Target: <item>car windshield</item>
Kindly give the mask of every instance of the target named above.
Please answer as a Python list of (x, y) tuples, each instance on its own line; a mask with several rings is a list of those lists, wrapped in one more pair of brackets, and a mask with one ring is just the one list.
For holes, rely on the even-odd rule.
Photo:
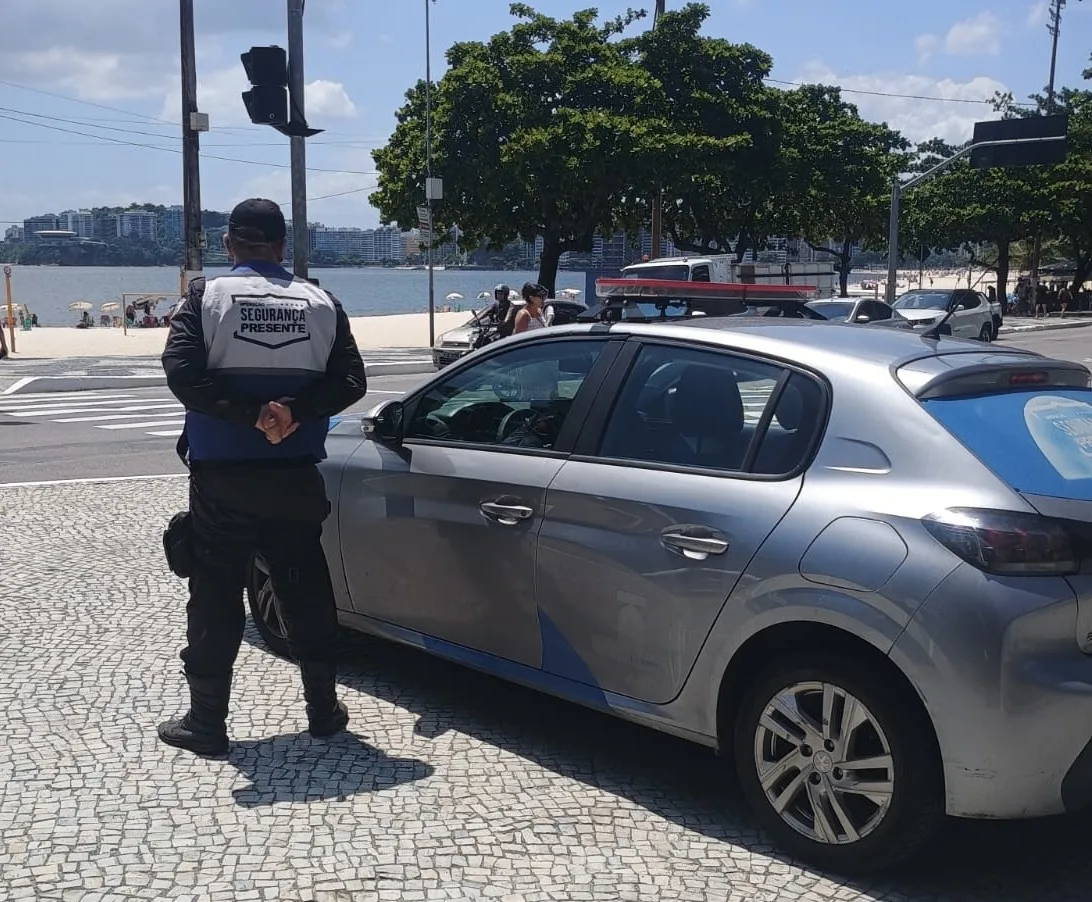
[(673, 264), (675, 265), (643, 266), (638, 269), (630, 270), (624, 273), (625, 278), (678, 281), (690, 281), (690, 269), (687, 265)]
[(893, 307), (897, 310), (946, 310), (951, 297), (950, 291), (911, 291), (898, 298), (894, 303)]
[(811, 303), (806, 306), (815, 311), (828, 319), (845, 319), (852, 313), (855, 305), (851, 303), (825, 302)]
[(1010, 486), (1023, 493), (1079, 500), (1092, 500), (1092, 389), (1052, 388), (1015, 391), (969, 397), (935, 399), (922, 402), (929, 413)]

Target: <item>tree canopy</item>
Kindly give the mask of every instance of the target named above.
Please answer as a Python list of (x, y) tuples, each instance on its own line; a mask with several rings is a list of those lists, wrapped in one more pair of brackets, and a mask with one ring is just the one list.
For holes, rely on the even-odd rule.
[[(704, 34), (709, 5), (694, 2), (662, 15), (656, 28), (636, 27), (646, 15), (638, 10), (603, 22), (595, 9), (580, 10), (567, 20), (542, 15), (524, 3), (511, 4), (514, 25), (485, 41), (457, 43), (447, 52), (448, 70), (432, 88), (432, 173), (444, 180), (444, 199), (435, 205), (434, 235), (458, 226), (467, 245), (542, 240), (539, 281), (552, 289), (562, 253), (591, 251), (595, 238), (645, 227), (660, 196), (665, 233), (680, 250), (702, 253), (760, 253), (771, 236), (799, 237), (835, 263), (845, 291), (856, 248), (885, 252), (892, 180), (957, 151), (934, 139), (915, 148), (886, 123), (867, 122), (835, 86), (803, 85), (786, 91), (769, 85), (773, 59), (759, 48)], [(1092, 275), (1092, 90), (1059, 90), (1056, 106), (1070, 114), (1070, 151), (1066, 163), (1046, 169), (977, 171), (964, 162), (907, 194), (900, 249), (917, 258), (938, 251), (970, 248), (997, 267), (1003, 291), (1014, 247), (1038, 231), (1061, 245), (1077, 267), (1077, 283)], [(425, 83), (410, 88), (388, 145), (373, 152), (380, 180), (372, 199), (384, 221), (414, 228), (427, 174)]]

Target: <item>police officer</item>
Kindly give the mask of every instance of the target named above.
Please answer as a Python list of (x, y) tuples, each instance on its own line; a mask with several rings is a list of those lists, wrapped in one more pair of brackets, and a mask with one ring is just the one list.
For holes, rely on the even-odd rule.
[(158, 727), (163, 742), (203, 755), (223, 755), (229, 747), (226, 726), (233, 668), (246, 622), (242, 597), (252, 556), (259, 554), (267, 565), (292, 656), (300, 665), (310, 734), (316, 737), (330, 736), (346, 728), (349, 713), (336, 694), (334, 650), (338, 624), (331, 581), (320, 538), (330, 507), (317, 463), (324, 458), (328, 419), (366, 393), (365, 368), (341, 305), (331, 294), (283, 269), (287, 223), (275, 202), (251, 198), (234, 207), (224, 244), (234, 266), (230, 274), (208, 280), (195, 279), (174, 313), (163, 359), (168, 385), (187, 410), (180, 451), (188, 450), (192, 555), (187, 612), (187, 645), (181, 653), (190, 693), (189, 712)]

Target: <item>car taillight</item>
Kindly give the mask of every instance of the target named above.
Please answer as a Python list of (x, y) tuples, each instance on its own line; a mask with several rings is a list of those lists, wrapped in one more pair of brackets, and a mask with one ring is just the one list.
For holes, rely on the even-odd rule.
[(922, 518), (923, 525), (939, 542), (963, 560), (985, 572), (1002, 575), (1070, 575), (1080, 571), (1080, 562), (1073, 538), (1062, 523), (1034, 514), (982, 509), (960, 508), (945, 510)]

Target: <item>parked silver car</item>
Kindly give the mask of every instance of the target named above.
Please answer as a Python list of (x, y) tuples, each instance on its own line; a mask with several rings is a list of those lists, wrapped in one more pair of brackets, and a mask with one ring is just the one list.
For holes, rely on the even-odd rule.
[(808, 303), (808, 307), (829, 320), (855, 324), (875, 323), (890, 320), (893, 315), (893, 310), (886, 302), (869, 297), (858, 296), (814, 301)]
[[(1092, 391), (1085, 367), (979, 343), (793, 319), (699, 317), (666, 324), (570, 325), (507, 339), (460, 360), (400, 401), (384, 401), (365, 419), (346, 417), (332, 427), (324, 472), (333, 508), (324, 536), (343, 624), (707, 745), (731, 757), (748, 804), (779, 845), (820, 866), (844, 871), (880, 869), (916, 852), (935, 835), (944, 817), (1023, 818), (1066, 812), (1092, 804)], [(259, 629), (275, 650), (286, 650), (273, 592), (258, 560), (248, 593)]]

